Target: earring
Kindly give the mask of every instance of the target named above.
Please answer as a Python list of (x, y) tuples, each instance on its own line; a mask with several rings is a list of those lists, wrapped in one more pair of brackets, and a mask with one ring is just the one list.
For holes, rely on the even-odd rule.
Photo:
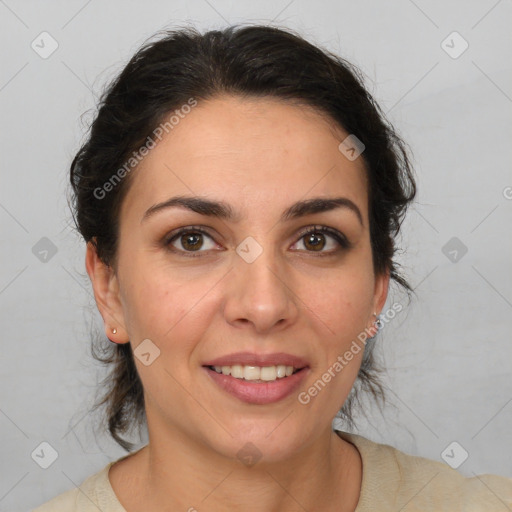
[[(113, 334), (116, 334), (117, 333), (117, 329), (116, 328), (112, 328), (111, 330)], [(109, 341), (112, 343), (116, 344), (118, 343), (114, 341), (108, 337)]]
[(375, 329), (375, 333), (372, 337), (368, 338), (371, 339), (375, 338), (379, 330), (380, 326), (380, 322), (379, 315), (378, 316), (376, 312), (374, 312), (373, 315), (375, 317), (374, 326), (376, 330)]

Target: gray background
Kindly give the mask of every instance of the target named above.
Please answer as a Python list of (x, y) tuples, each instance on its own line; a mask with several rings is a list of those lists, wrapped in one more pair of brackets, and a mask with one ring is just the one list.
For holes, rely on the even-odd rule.
[[(2, 43), (0, 98), (2, 126), (0, 208), (2, 265), (0, 269), (1, 361), (0, 412), (1, 445), (0, 511), (24, 511), (68, 489), (125, 452), (103, 435), (95, 435), (93, 429), (98, 418), (87, 413), (103, 370), (89, 357), (89, 319), (101, 328), (84, 265), (84, 244), (72, 231), (66, 196), (68, 166), (84, 135), (86, 116), (80, 121), (81, 114), (92, 107), (103, 86), (119, 72), (138, 46), (158, 29), (190, 23), (204, 30), (238, 22), (272, 23), (296, 29), (307, 38), (350, 59), (366, 73), (370, 89), (413, 150), (420, 195), (405, 221), (400, 262), (418, 297), (382, 331), (378, 344), (387, 369), (385, 379), (390, 403), (382, 415), (373, 407), (356, 432), (414, 454), (442, 461), (441, 453), (455, 440), (470, 454), (458, 470), (466, 475), (494, 473), (512, 476), (510, 457), (512, 442), (512, 350), (510, 327), (512, 292), (511, 252), (512, 190), (511, 158), (512, 68), (511, 1), (338, 1), (310, 2), (303, 0), (240, 2), (224, 0), (160, 1), (28, 1), (0, 0), (0, 36)], [(48, 31), (60, 46), (45, 60), (30, 47), (42, 31)], [(60, 454), (48, 469), (42, 469), (30, 455), (45, 440)], [(465, 52), (453, 59), (441, 44), (455, 30), (470, 44)], [(46, 236), (58, 251), (46, 257), (31, 249)], [(443, 44), (453, 55), (462, 49), (462, 41), (452, 37)], [(461, 449), (456, 446), (451, 458), (461, 458)], [(405, 300), (395, 293), (389, 300)], [(451, 245), (455, 236), (460, 248)]]

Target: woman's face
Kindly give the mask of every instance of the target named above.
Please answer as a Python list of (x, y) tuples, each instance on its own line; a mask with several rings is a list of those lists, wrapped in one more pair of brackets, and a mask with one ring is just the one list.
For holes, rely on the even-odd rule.
[[(120, 236), (116, 272), (105, 273), (103, 300), (98, 302), (110, 338), (118, 342), (130, 341), (143, 385), (150, 436), (162, 438), (178, 434), (220, 454), (232, 457), (250, 440), (269, 461), (287, 457), (332, 427), (330, 422), (344, 402), (357, 376), (363, 353), (362, 349), (338, 372), (332, 368), (362, 332), (374, 323), (372, 313), (384, 307), (389, 277), (374, 275), (369, 234), (367, 187), (362, 158), (350, 161), (337, 147), (348, 134), (336, 129), (315, 111), (273, 99), (244, 99), (224, 97), (197, 104), (147, 155), (136, 170), (120, 212)], [(230, 368), (224, 372), (247, 372), (246, 376), (270, 378), (264, 382), (253, 382), (218, 373), (206, 365), (235, 353), (223, 366), (243, 365), (277, 367), (269, 370)], [(199, 212), (180, 205), (154, 208), (178, 196), (200, 198), (223, 207), (198, 207)], [(343, 198), (337, 205), (314, 209), (297, 206), (314, 198), (322, 200)], [(323, 386), (307, 400), (304, 394), (324, 375)], [(303, 369), (290, 377), (281, 377), (281, 365)], [(270, 357), (251, 360), (250, 355)], [(250, 354), (246, 360), (236, 353)], [(102, 293), (96, 281), (95, 293)]]

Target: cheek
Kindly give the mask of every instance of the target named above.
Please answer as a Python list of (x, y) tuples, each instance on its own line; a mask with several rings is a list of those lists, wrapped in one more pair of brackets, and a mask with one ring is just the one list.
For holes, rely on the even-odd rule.
[(373, 300), (374, 282), (372, 270), (351, 266), (331, 274), (328, 279), (317, 281), (315, 285), (309, 287), (305, 302), (312, 311), (328, 325), (335, 334), (334, 338), (339, 341), (341, 336), (343, 340), (348, 336), (356, 335), (365, 328), (368, 320), (368, 311), (371, 307)]
[(367, 334), (365, 330), (368, 326), (368, 315), (373, 299), (374, 281), (372, 268), (360, 262), (343, 268), (332, 274), (330, 279), (323, 282), (324, 286), (312, 286), (307, 304), (329, 329), (328, 334), (317, 338), (317, 342), (324, 356), (319, 367), (315, 368), (316, 378), (326, 382), (327, 392), (322, 394), (322, 398), (311, 405), (320, 414), (324, 406), (335, 414), (348, 395), (358, 374), (364, 351)]
[(186, 278), (187, 273), (175, 268), (169, 269), (141, 262), (138, 271), (126, 276), (127, 285), (125, 289), (125, 313), (129, 334), (135, 348), (138, 343), (144, 339), (149, 338), (162, 349), (162, 355), (170, 351), (176, 356), (178, 352), (185, 353), (192, 351), (201, 335), (209, 324), (214, 306), (215, 293), (205, 293), (214, 287), (216, 279), (212, 276), (201, 278)]

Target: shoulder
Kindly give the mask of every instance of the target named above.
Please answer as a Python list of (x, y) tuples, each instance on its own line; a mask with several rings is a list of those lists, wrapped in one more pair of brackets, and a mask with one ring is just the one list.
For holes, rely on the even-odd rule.
[(63, 511), (73, 512), (77, 510), (76, 506), (77, 504), (78, 490), (74, 489), (66, 492), (48, 501), (43, 504), (32, 510), (32, 512), (65, 512)]
[(512, 478), (486, 474), (466, 477), (446, 464), (441, 462), (405, 453), (389, 445), (377, 443), (358, 435), (337, 431), (338, 435), (358, 448), (363, 462), (363, 478), (360, 498), (356, 512), (364, 512), (372, 510), (379, 504), (379, 510), (400, 510), (404, 512), (421, 511), (447, 511), (481, 512), (491, 510), (512, 509)]
[(108, 474), (110, 467), (118, 461), (114, 461), (105, 466), (102, 470), (90, 476), (78, 487), (59, 495), (47, 502), (32, 510), (31, 512), (98, 512), (99, 509), (103, 512), (126, 512), (118, 500), (109, 482)]

